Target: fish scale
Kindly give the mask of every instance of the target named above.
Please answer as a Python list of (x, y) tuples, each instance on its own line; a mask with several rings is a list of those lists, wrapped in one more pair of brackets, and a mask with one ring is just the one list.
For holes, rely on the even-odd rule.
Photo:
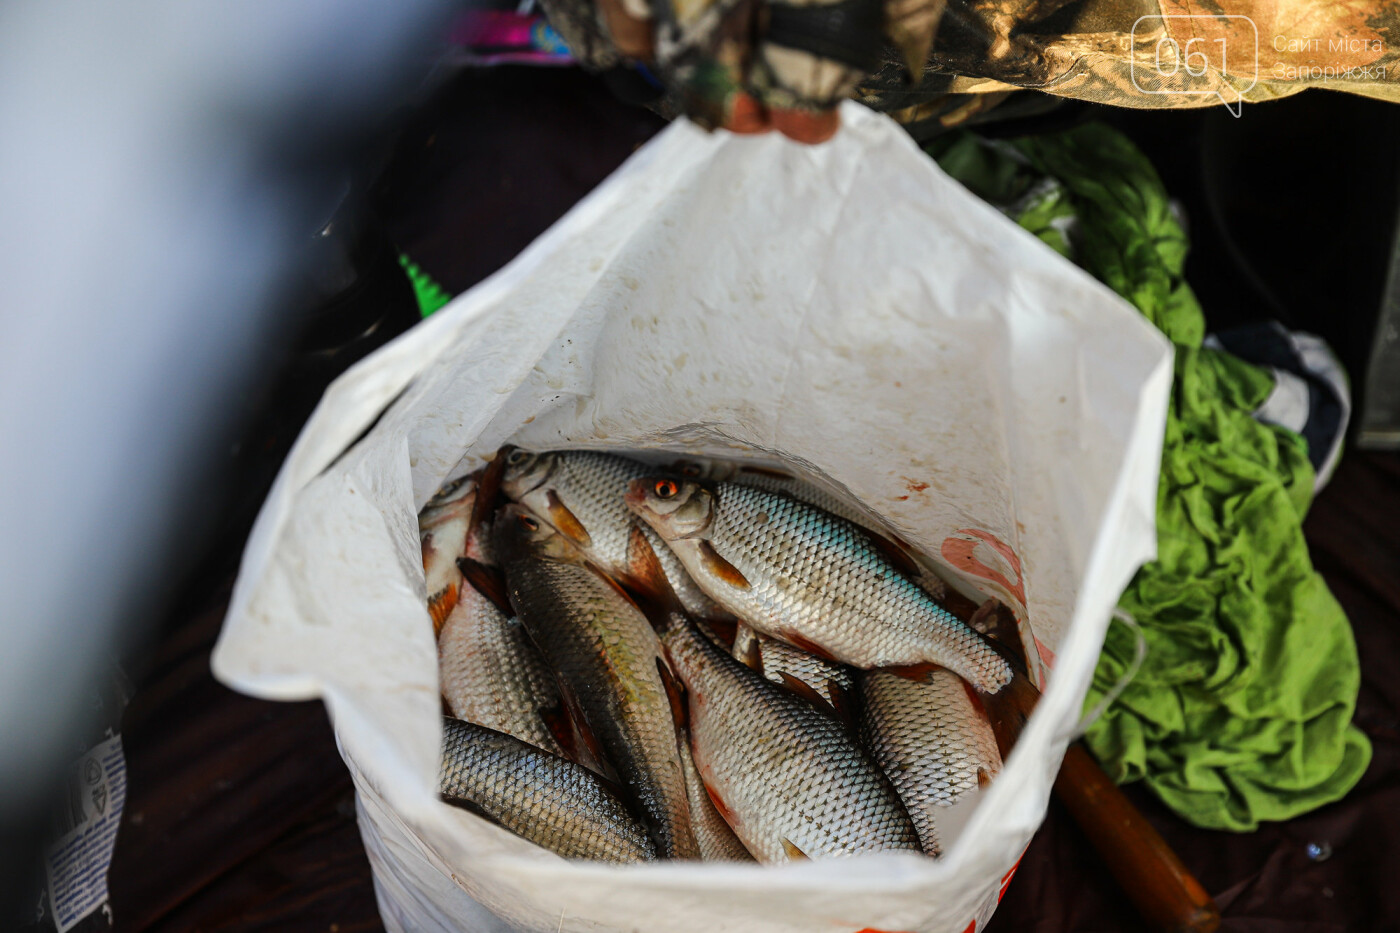
[(818, 711), (811, 703), (773, 684), (720, 650), (679, 614), (671, 614), (662, 640), (688, 693), (692, 752), (706, 786), (717, 796), (736, 835), (760, 862), (789, 861), (793, 848), (811, 858), (848, 855), (885, 850), (918, 850), (918, 836), (892, 784), (837, 720)]
[(780, 641), (758, 634), (746, 625), (739, 624), (731, 653), (737, 659), (744, 660), (757, 644), (757, 653), (763, 675), (773, 683), (785, 684), (783, 675), (787, 674), (809, 687), (839, 710), (846, 696), (855, 686), (855, 678), (850, 668), (824, 660)]
[(655, 554), (669, 585), (676, 595), (682, 607), (695, 618), (712, 619), (728, 615), (725, 611), (699, 588), (687, 572), (679, 559), (664, 543), (654, 530), (640, 522), (635, 522)]
[(861, 675), (862, 716), (860, 729), (862, 742), (894, 784), (913, 821), (926, 853), (936, 855), (941, 850), (937, 827), (937, 808), (946, 808), (1000, 772), (1002, 761), (992, 729), (960, 677), (950, 671), (939, 669), (918, 680), (876, 670)]
[(675, 469), (684, 476), (718, 482), (730, 482), (788, 496), (809, 504), (864, 528), (908, 553), (910, 562), (918, 565), (915, 581), (936, 599), (943, 599), (947, 591), (946, 583), (935, 573), (919, 562), (908, 546), (897, 538), (892, 531), (865, 509), (814, 483), (787, 473), (783, 468), (705, 459), (686, 459), (675, 464)]
[(656, 851), (645, 830), (620, 798), (590, 770), (493, 729), (453, 719), (444, 719), (444, 749), (439, 791), (450, 800), (465, 803), (513, 832), (564, 857), (629, 863), (656, 859)]
[(708, 794), (696, 768), (688, 741), (681, 741), (680, 750), (685, 773), (692, 825), (703, 859), (707, 861), (754, 861), (753, 857), (734, 833), (717, 809)]
[[(552, 464), (539, 485), (527, 491), (515, 490), (516, 498), (541, 520), (552, 524), (549, 495), (553, 493), (588, 533), (591, 545), (580, 550), (604, 571), (615, 576), (624, 576), (630, 569), (631, 529), (639, 527), (658, 556), (669, 583), (688, 612), (702, 618), (713, 618), (723, 614), (722, 610), (691, 580), (678, 560), (664, 547), (651, 529), (636, 521), (625, 504), (624, 497), (630, 481), (648, 473), (653, 468), (638, 461), (612, 454), (587, 451), (552, 451), (533, 454), (537, 458)], [(508, 468), (512, 483), (525, 481), (514, 477), (529, 472), (529, 468)]]
[(541, 717), (541, 710), (552, 709), (560, 703), (553, 676), (520, 624), (512, 622), (489, 600), (467, 584), (439, 636), (439, 669), (443, 696), (455, 717), (503, 732), (554, 754), (564, 753)]
[(607, 573), (620, 574), (627, 569), (628, 544), (633, 520), (622, 498), (630, 481), (648, 473), (652, 468), (638, 461), (606, 453), (587, 451), (559, 451), (540, 455), (554, 458), (554, 467), (543, 484), (520, 497), (519, 501), (545, 521), (550, 521), (547, 495), (552, 490), (586, 529), (591, 540), (591, 546), (582, 550)]
[(717, 580), (689, 548), (677, 551), (693, 578), (710, 597), (763, 633), (790, 642), (795, 635), (816, 645), (842, 661), (863, 668), (935, 663), (958, 673), (982, 690), (993, 694), (1012, 679), (1011, 666), (980, 635), (943, 608), (887, 561), (860, 528), (784, 495), (727, 483), (716, 486), (713, 518), (706, 535), (716, 552), (742, 574), (749, 584), (746, 589)]

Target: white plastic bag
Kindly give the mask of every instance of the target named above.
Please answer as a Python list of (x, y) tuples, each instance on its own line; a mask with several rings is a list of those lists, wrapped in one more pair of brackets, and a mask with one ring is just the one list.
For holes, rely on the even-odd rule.
[[(847, 103), (839, 137), (819, 148), (671, 125), (505, 269), (333, 383), (287, 460), (249, 542), (213, 666), (221, 681), (255, 696), (293, 701), (323, 696), (360, 795), (360, 818), (387, 926), (404, 930), (814, 931), (951, 931), (984, 923), (1042, 816), (1066, 741), (1076, 722), (1112, 608), (1136, 568), (1153, 554), (1156, 480), (1170, 376), (1170, 345), (1127, 304), (942, 174), (892, 121)], [(728, 456), (782, 457), (856, 497), (927, 555), (965, 592), (995, 595), (1017, 610), (1049, 687), (1007, 765), (941, 861), (900, 853), (771, 867), (673, 862), (625, 868), (565, 861), (436, 798), (441, 728), (436, 653), (426, 605), (415, 514), (443, 481), (476, 468), (506, 440), (531, 448), (667, 449)]]

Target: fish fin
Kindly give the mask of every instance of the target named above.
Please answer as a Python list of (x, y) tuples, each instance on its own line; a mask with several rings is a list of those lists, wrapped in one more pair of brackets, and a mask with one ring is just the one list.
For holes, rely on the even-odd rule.
[(457, 561), (457, 566), (470, 585), (508, 617), (515, 615), (509, 600), (505, 579), (499, 568), (491, 567), (467, 557), (460, 557)]
[(991, 784), (994, 776), (985, 768), (978, 768), (977, 775), (977, 780), (979, 789), (984, 790), (988, 788)]
[(726, 823), (732, 827), (735, 821), (735, 816), (733, 812), (726, 804), (717, 792), (704, 782), (702, 777), (702, 784), (707, 794), (714, 806)]
[(718, 553), (710, 541), (702, 539), (698, 542), (698, 550), (707, 570), (724, 582), (739, 589), (749, 589), (751, 585), (742, 572)]
[(627, 588), (613, 576), (592, 561), (585, 560), (582, 565), (593, 572), (605, 582), (630, 605), (646, 614), (643, 604), (635, 593)]
[(837, 711), (831, 701), (810, 685), (788, 672), (781, 672), (779, 676), (783, 685), (790, 691), (804, 698), (823, 711), (835, 716)]
[(738, 627), (741, 623), (734, 617), (727, 614), (723, 616), (710, 616), (703, 620), (710, 630), (720, 641), (726, 650), (731, 650), (736, 639)]
[(505, 445), (497, 451), (494, 457), (481, 471), (469, 521), (467, 539), (469, 543), (478, 529), (488, 522), (489, 517), (495, 514), (503, 496), (502, 489), (502, 482), (506, 466), (506, 460), (511, 451), (515, 449), (513, 445)]
[(657, 669), (671, 707), (673, 722), (678, 733), (684, 730), (688, 722), (688, 718), (683, 693), (683, 689), (663, 659), (659, 656), (655, 659)]
[(560, 499), (554, 490), (549, 490), (546, 497), (547, 506), (546, 510), (550, 524), (563, 535), (580, 548), (591, 548), (592, 544), (591, 536), (576, 516)]
[(559, 703), (551, 707), (541, 708), (537, 711), (542, 723), (569, 760), (575, 760), (578, 753), (574, 724), (563, 704)]
[[(571, 721), (579, 741), (572, 743), (578, 756), (578, 762), (601, 774), (606, 761), (599, 741), (582, 714), (582, 708), (575, 696), (561, 680), (559, 684), (561, 698), (568, 716)], [(584, 761), (586, 752), (592, 763)]]
[(826, 684), (831, 700), (831, 704), (839, 718), (849, 726), (855, 726), (858, 720), (856, 704), (850, 692), (845, 686), (834, 680), (829, 679)]
[[(749, 641), (745, 649), (738, 658), (746, 666), (759, 673), (763, 674), (763, 668), (760, 639), (755, 635)], [(738, 634), (736, 625), (736, 632), (735, 643), (737, 643)]]
[(652, 546), (641, 529), (634, 524), (629, 534), (627, 549), (627, 570), (624, 580), (634, 599), (655, 626), (664, 626), (662, 621), (671, 614), (683, 612), (679, 601)]
[(742, 465), (737, 472), (767, 477), (785, 481), (792, 481), (797, 478), (794, 474), (775, 468), (750, 465)]
[(982, 694), (981, 699), (997, 742), (999, 752), (1005, 761), (1040, 697), (1040, 692), (1023, 672), (1016, 670), (1010, 683), (994, 694)]
[(872, 544), (881, 555), (903, 575), (912, 579), (916, 579), (922, 574), (922, 568), (906, 549), (888, 538), (873, 531), (866, 530), (866, 534)]
[(427, 603), (428, 609), (434, 625), (434, 632), (435, 636), (440, 633), (446, 620), (459, 601), (459, 588), (456, 583), (452, 583), (430, 596)]
[(914, 682), (925, 682), (932, 672), (942, 669), (942, 666), (932, 662), (921, 662), (916, 664), (904, 665), (899, 665), (881, 668), (880, 670)]
[(835, 663), (839, 663), (837, 658), (825, 648), (799, 633), (788, 631), (784, 631), (781, 636), (781, 640), (785, 641), (791, 645), (819, 658)]
[(787, 838), (783, 836), (781, 843), (785, 853), (790, 860), (808, 860), (809, 856), (805, 853), (795, 844)]
[(466, 811), (494, 825), (503, 826), (499, 819), (490, 813), (477, 803), (467, 798), (457, 797), (444, 793), (439, 795), (442, 802)]
[(598, 770), (590, 768), (590, 770), (599, 783), (621, 801), (626, 801), (630, 799), (627, 788), (621, 783), (608, 774), (603, 773)]

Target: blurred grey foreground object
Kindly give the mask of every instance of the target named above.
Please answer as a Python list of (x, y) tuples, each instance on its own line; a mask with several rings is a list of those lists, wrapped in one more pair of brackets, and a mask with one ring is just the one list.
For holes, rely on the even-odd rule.
[(1379, 315), (1372, 344), (1356, 446), (1362, 449), (1381, 450), (1400, 450), (1400, 229), (1397, 229)]
[[(445, 1), (267, 0), (231, 5), (199, 0), (137, 0), (117, 5), (58, 6), (34, 0), (0, 4), (0, 594), (0, 838), (0, 870), (7, 879), (28, 878), (51, 793), (83, 746), (81, 735), (92, 713), (85, 699), (130, 631), (159, 613), (201, 532), (201, 505), (214, 490), (212, 471), (248, 404), (245, 395), (286, 339), (278, 293), (296, 270), (299, 245), (334, 209), (343, 150), (419, 86), (433, 64)], [(0, 885), (0, 928), (26, 895)]]

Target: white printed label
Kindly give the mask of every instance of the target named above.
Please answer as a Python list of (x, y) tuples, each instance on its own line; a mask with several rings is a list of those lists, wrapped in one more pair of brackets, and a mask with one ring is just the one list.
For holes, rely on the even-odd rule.
[(120, 736), (113, 736), (89, 750), (76, 764), (69, 780), (68, 793), (61, 816), (63, 833), (46, 853), (49, 895), (57, 933), (65, 933), (108, 900), (107, 879), (124, 802), (126, 786), (125, 765)]

